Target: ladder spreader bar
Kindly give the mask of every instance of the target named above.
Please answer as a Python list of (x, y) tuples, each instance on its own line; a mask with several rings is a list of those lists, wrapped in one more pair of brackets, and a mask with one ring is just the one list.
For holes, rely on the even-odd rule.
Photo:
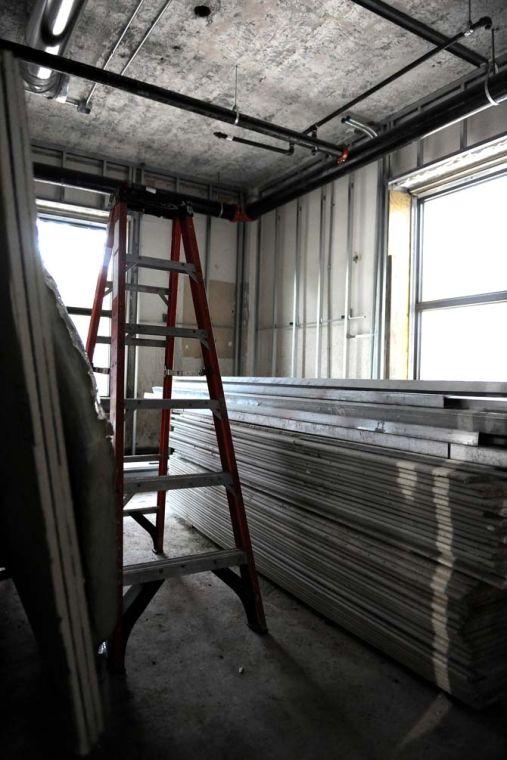
[(124, 480), (124, 493), (137, 493), (161, 491), (223, 485), (228, 486), (232, 484), (232, 479), (230, 474), (226, 472), (208, 473), (203, 473), (188, 475), (171, 475), (155, 477), (147, 477), (141, 478), (135, 472), (132, 476), (127, 470)]
[(152, 335), (170, 337), (181, 337), (191, 339), (206, 340), (207, 336), (207, 331), (195, 328), (175, 327), (169, 327), (162, 325), (156, 325), (136, 323), (126, 323), (126, 333), (131, 336), (138, 335)]
[(184, 274), (194, 274), (196, 270), (194, 265), (175, 261), (151, 257), (144, 257), (126, 256), (125, 258), (127, 266), (132, 266), (163, 271), (173, 271)]

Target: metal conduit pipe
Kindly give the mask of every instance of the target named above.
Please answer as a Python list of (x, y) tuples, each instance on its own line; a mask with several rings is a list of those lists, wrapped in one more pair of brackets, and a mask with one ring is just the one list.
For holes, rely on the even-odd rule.
[(490, 17), (484, 16), (477, 21), (469, 25), (466, 29), (459, 32), (451, 38), (446, 40), (386, 78), (385, 78), (365, 91), (344, 104), (334, 111), (313, 124), (304, 131), (315, 134), (317, 129), (371, 96), (388, 85), (392, 83), (430, 59), (439, 53), (449, 50), (456, 41), (471, 34), (481, 28), (488, 29), (492, 29), (492, 21)]
[(362, 132), (369, 137), (374, 138), (378, 136), (377, 131), (372, 127), (349, 115), (340, 120), (345, 124), (350, 126)]
[[(131, 26), (135, 20), (146, 0), (138, 0), (136, 7), (131, 14), (119, 37), (110, 52), (103, 65), (105, 70), (116, 53)], [(94, 94), (97, 87), (97, 83), (94, 83), (87, 96), (82, 103), (79, 104), (78, 108), (79, 112), (88, 113), (91, 111), (91, 102)]]
[(486, 77), (472, 86), (393, 128), (379, 136), (350, 149), (348, 161), (338, 167), (329, 161), (323, 162), (315, 169), (311, 170), (292, 184), (265, 196), (247, 205), (246, 212), (249, 218), (253, 219), (344, 175), (380, 158), (386, 154), (398, 149), (419, 138), (423, 137), (490, 107), (499, 104), (507, 99), (507, 68), (492, 77)]
[(159, 216), (164, 217), (164, 206), (167, 206), (170, 216), (170, 208), (183, 203), (190, 205), (194, 212), (235, 221), (240, 221), (240, 210), (238, 205), (229, 203), (222, 203), (218, 201), (172, 191), (152, 188), (133, 183), (129, 184), (113, 178), (89, 174), (42, 163), (33, 163), (34, 179), (39, 181), (108, 195), (117, 193), (123, 188), (127, 187), (133, 194), (132, 208)]
[[(66, 48), (74, 28), (87, 0), (38, 0), (34, 7), (28, 22), (25, 38), (27, 45), (49, 54), (61, 54)], [(27, 86), (31, 91), (42, 94), (50, 98), (65, 98), (68, 86), (69, 78), (62, 73), (53, 70), (50, 64), (43, 66), (25, 62), (22, 66), (22, 74)]]
[(226, 123), (233, 124), (242, 128), (326, 154), (339, 159), (348, 155), (347, 150), (334, 144), (255, 117), (243, 114), (236, 110), (227, 108), (151, 84), (77, 61), (59, 56), (50, 54), (4, 39), (0, 39), (0, 49), (8, 50), (16, 57), (29, 63), (51, 68), (59, 72), (115, 88), (144, 98)]
[[(356, 4), (368, 10), (402, 28), (435, 45), (439, 45), (448, 41), (448, 39), (445, 35), (420, 21), (381, 0), (351, 0)], [(488, 63), (487, 58), (472, 50), (460, 44), (454, 42), (449, 47), (449, 52), (467, 62), (478, 67)]]

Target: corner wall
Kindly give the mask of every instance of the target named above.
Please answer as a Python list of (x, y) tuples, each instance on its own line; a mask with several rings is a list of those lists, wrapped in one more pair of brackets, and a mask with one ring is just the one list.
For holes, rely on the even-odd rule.
[(255, 375), (291, 375), (301, 377), (370, 377), (372, 364), (377, 256), (379, 165), (373, 164), (261, 217), (249, 239), (248, 250), (250, 257), (255, 256), (256, 266), (249, 268), (249, 315), (252, 322), (246, 347), (248, 371)]
[[(364, 378), (381, 376), (384, 351), (384, 298), (387, 250), (385, 230), (385, 195), (390, 180), (435, 164), (443, 176), (452, 168), (455, 157), (465, 151), (507, 134), (507, 102), (489, 108), (394, 152), (382, 162), (372, 164), (265, 215), (260, 221), (247, 227), (247, 253), (243, 341), (242, 374), (265, 376)], [(388, 127), (401, 123), (434, 102), (428, 99), (427, 103), (413, 107), (397, 117)]]

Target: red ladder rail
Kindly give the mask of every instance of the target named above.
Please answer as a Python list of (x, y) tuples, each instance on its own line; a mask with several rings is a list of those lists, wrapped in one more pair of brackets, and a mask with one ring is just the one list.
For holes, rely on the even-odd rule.
[[(108, 341), (98, 335), (109, 266), (112, 261), (111, 349), (109, 410), (115, 455), (115, 470), (118, 588), (118, 623), (109, 646), (110, 664), (116, 670), (123, 670), (126, 644), (132, 627), (165, 579), (174, 576), (196, 572), (211, 571), (233, 589), (242, 601), (250, 627), (262, 634), (267, 631), (234, 450), (192, 215), (187, 207), (173, 210), (170, 261), (138, 256), (127, 256), (127, 225), (128, 203), (123, 199), (117, 201), (110, 214), (104, 258), (96, 289), (87, 342), (88, 356), (92, 362), (96, 343)], [(155, 551), (163, 552), (166, 491), (174, 489), (204, 487), (212, 485), (225, 486), (235, 544), (232, 548), (185, 557), (174, 557), (123, 567), (123, 519), (132, 516), (152, 537)], [(222, 472), (170, 476), (168, 472), (168, 464), (171, 409), (188, 408), (208, 409), (212, 412), (222, 467)], [(158, 476), (124, 469), (124, 429), (126, 409), (156, 408), (161, 412)], [(126, 269), (131, 266), (169, 271), (169, 289), (140, 285), (141, 292), (168, 296), (165, 326), (126, 323)], [(127, 340), (133, 344), (165, 348), (162, 399), (125, 399), (125, 347)], [(172, 399), (175, 337), (199, 339), (210, 399)], [(196, 316), (197, 329), (176, 326), (178, 274), (189, 274), (191, 295)], [(136, 492), (157, 492), (157, 507), (141, 510), (124, 508), (127, 499)], [(137, 339), (137, 335), (165, 336), (165, 340)], [(157, 516), (155, 525), (144, 515), (154, 512)], [(179, 262), (182, 241), (186, 263)], [(239, 567), (239, 575), (230, 568)], [(129, 590), (123, 595), (125, 585)]]
[(91, 365), (93, 366), (93, 358), (97, 340), (99, 325), (101, 317), (106, 287), (108, 271), (112, 253), (112, 249), (114, 237), (114, 229), (116, 217), (111, 211), (108, 222), (107, 228), (105, 250), (102, 266), (98, 279), (93, 302), (92, 311), (86, 345), (86, 352)]
[(227, 488), (226, 492), (235, 542), (237, 547), (245, 552), (248, 562), (240, 568), (242, 580), (252, 596), (256, 614), (249, 623), (260, 630), (266, 630), (266, 624), (246, 515), (230, 427), (216, 348), (197, 243), (192, 216), (186, 213), (181, 220), (181, 229), (186, 262), (195, 266), (195, 275), (190, 278), (190, 285), (198, 329), (204, 329), (208, 334), (207, 342), (201, 344), (204, 367), (210, 398), (219, 401), (219, 414), (214, 413), (213, 418), (222, 467), (232, 478), (232, 486)]

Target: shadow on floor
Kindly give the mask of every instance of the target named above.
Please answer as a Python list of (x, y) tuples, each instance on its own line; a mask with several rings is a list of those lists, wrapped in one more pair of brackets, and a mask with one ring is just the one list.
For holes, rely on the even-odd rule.
[[(108, 706), (108, 730), (97, 758), (199, 760), (310, 760), (324, 757), (333, 760), (476, 760), (504, 760), (507, 754), (506, 704), (478, 713), (451, 701), (444, 694), (323, 618), (264, 580), (262, 584), (270, 634), (261, 638), (247, 628), (240, 603), (232, 592), (211, 574), (170, 580), (162, 588), (135, 627), (128, 646), (126, 677), (103, 680)], [(58, 758), (58, 719), (28, 625), (11, 583), (0, 584), (0, 602), (4, 613), (0, 625), (3, 700), (9, 696), (2, 713), (1, 758)], [(168, 520), (168, 537), (172, 537), (174, 554), (206, 550), (212, 544), (177, 520)], [(137, 526), (128, 526), (128, 561), (151, 558), (149, 539)]]

